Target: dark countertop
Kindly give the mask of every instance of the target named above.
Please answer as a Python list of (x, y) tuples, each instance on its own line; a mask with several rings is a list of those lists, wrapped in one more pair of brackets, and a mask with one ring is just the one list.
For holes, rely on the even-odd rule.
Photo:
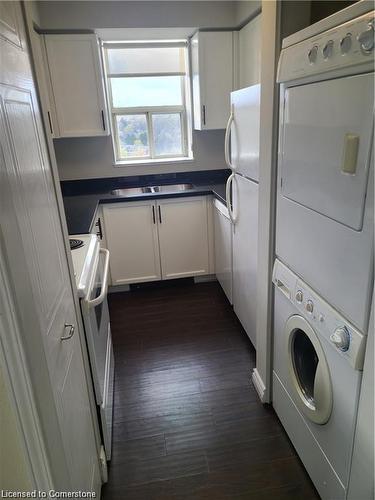
[[(169, 193), (147, 193), (139, 195), (125, 196), (117, 196), (110, 193), (112, 189), (118, 188), (118, 181), (109, 184), (108, 180), (94, 187), (92, 181), (87, 182), (87, 190), (82, 187), (86, 184), (82, 181), (68, 181), (68, 183), (62, 182), (63, 199), (69, 235), (81, 234), (85, 234), (90, 232), (94, 223), (94, 217), (99, 204), (136, 201), (140, 200), (166, 198), (185, 197), (204, 195), (212, 195), (224, 203), (226, 203), (225, 190), (225, 179), (220, 171), (220, 176), (216, 179), (211, 175), (209, 180), (217, 182), (213, 182), (199, 183), (204, 179), (197, 179), (197, 182), (192, 181), (194, 188), (188, 191)], [(169, 184), (164, 179), (160, 179), (157, 184)], [(143, 184), (138, 181), (138, 186), (150, 184), (149, 182)], [(128, 181), (124, 187), (129, 187)], [(180, 179), (173, 178), (181, 183)], [(86, 192), (95, 190), (96, 192)]]
[(95, 194), (89, 195), (81, 195), (63, 196), (64, 207), (69, 235), (90, 233), (94, 221), (94, 217), (100, 200), (99, 196)]

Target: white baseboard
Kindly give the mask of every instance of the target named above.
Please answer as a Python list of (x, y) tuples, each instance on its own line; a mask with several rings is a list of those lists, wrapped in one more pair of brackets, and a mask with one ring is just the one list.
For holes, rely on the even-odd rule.
[(209, 282), (216, 281), (217, 279), (215, 274), (208, 274), (210, 275), (195, 276), (194, 278), (194, 282), (197, 283)]
[(257, 369), (258, 368), (254, 368), (252, 374), (252, 381), (260, 399), (264, 404), (265, 400), (265, 394), (266, 388), (264, 383)]
[(129, 291), (130, 289), (130, 285), (126, 284), (122, 285), (110, 286), (108, 288), (108, 293), (113, 293)]

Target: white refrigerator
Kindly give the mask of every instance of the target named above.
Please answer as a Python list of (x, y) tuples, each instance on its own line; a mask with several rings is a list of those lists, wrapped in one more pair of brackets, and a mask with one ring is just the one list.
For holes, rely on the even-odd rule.
[(256, 312), (258, 213), (259, 154), (260, 95), (260, 85), (255, 85), (231, 93), (231, 113), (226, 130), (225, 141), (225, 153), (226, 161), (232, 173), (228, 179), (226, 189), (227, 205), (233, 229), (233, 305), (234, 311), (255, 348), (256, 348)]

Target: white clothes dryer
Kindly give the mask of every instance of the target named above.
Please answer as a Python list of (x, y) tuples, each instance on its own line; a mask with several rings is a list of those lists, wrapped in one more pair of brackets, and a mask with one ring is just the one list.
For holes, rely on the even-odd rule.
[(345, 498), (349, 477), (364, 354), (366, 336), (360, 332), (282, 263), (276, 259), (274, 268), (273, 279), (275, 286), (273, 374), (273, 406), (316, 487), (323, 500), (340, 500)]
[(370, 1), (358, 3), (284, 40), (278, 68), (278, 80), (281, 84), (276, 231), (276, 255), (363, 332), (367, 330), (373, 280), (374, 240), (373, 147), (374, 105), (374, 11), (362, 13), (374, 7)]

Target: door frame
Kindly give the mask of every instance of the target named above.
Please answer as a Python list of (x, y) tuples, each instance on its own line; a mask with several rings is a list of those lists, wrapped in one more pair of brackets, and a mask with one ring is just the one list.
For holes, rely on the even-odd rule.
[(273, 362), (272, 357), (273, 335), (273, 308), (274, 294), (272, 282), (272, 273), (275, 256), (276, 205), (278, 130), (279, 98), (278, 85), (276, 81), (276, 73), (282, 38), (307, 26), (310, 14), (309, 6), (301, 1), (300, 8), (296, 9), (295, 2), (280, 2), (276, 0), (262, 1), (261, 38), (262, 53), (260, 82), (261, 86), (260, 149), (259, 202), (258, 267), (257, 306), (257, 326), (256, 330), (257, 344), (256, 366), (252, 374), (252, 380), (259, 397), (263, 403), (270, 403), (272, 399), (272, 376)]

